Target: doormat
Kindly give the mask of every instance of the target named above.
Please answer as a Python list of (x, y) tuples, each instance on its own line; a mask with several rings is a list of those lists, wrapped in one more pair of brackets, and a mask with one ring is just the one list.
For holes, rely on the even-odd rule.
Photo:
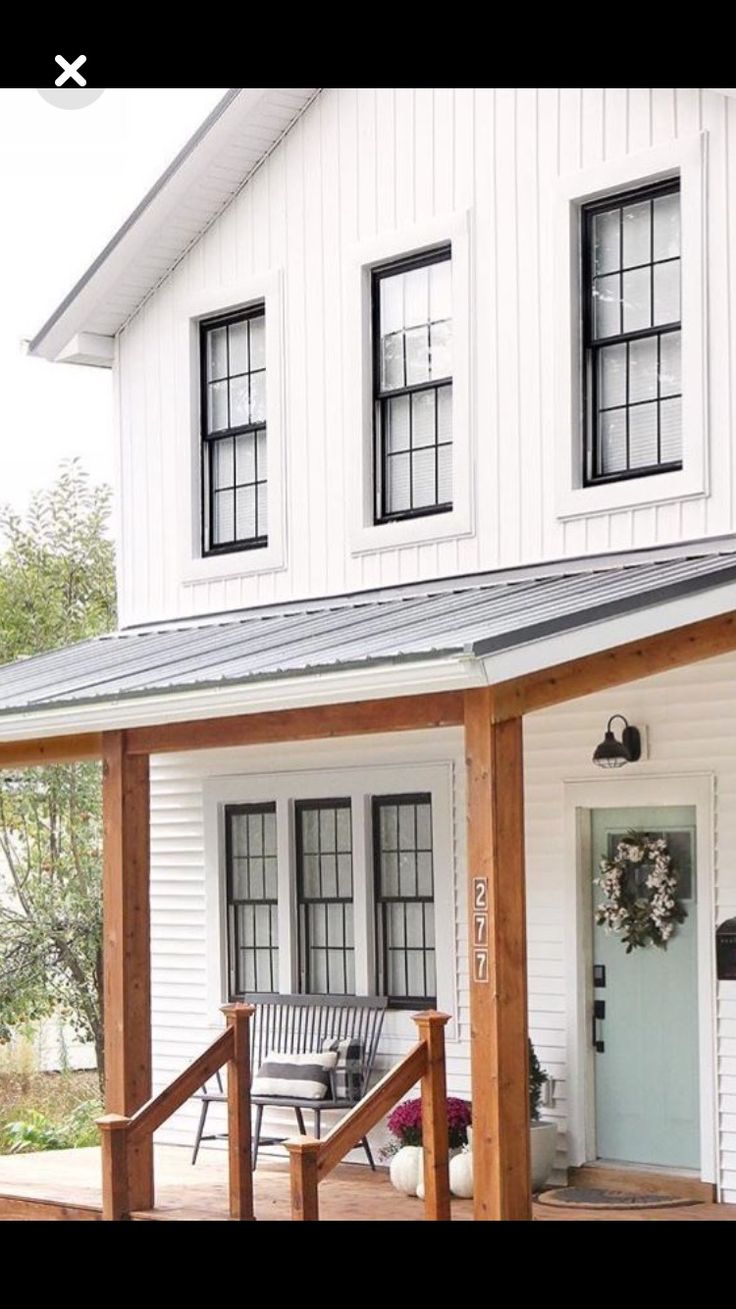
[(539, 1204), (550, 1207), (619, 1210), (671, 1208), (701, 1203), (700, 1201), (662, 1194), (626, 1192), (588, 1187), (563, 1187), (543, 1192), (536, 1198)]

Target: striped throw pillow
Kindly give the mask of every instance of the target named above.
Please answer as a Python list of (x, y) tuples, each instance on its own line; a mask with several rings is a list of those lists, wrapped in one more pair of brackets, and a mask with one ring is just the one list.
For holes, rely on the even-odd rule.
[(363, 1067), (364, 1047), (362, 1039), (352, 1037), (348, 1038), (334, 1038), (326, 1040), (323, 1044), (323, 1051), (335, 1051), (337, 1060), (334, 1075), (335, 1095), (337, 1099), (354, 1102), (360, 1099), (363, 1093)]
[(331, 1095), (330, 1074), (337, 1064), (338, 1053), (329, 1051), (294, 1054), (275, 1051), (269, 1053), (253, 1079), (251, 1091), (253, 1096), (270, 1096), (280, 1098), (321, 1100)]

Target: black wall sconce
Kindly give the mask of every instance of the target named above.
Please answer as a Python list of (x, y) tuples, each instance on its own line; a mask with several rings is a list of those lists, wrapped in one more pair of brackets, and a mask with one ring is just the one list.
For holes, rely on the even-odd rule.
[[(604, 739), (596, 748), (593, 755), (593, 762), (604, 768), (618, 768), (630, 762), (637, 762), (641, 756), (641, 740), (639, 730), (634, 726), (630, 726), (624, 715), (616, 714), (609, 719), (605, 733)], [(621, 741), (616, 738), (612, 729), (612, 724), (617, 718), (625, 724), (621, 734)]]

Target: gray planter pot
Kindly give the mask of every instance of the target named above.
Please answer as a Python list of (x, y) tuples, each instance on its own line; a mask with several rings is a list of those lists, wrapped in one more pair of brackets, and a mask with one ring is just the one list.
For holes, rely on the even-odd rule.
[(530, 1123), (530, 1145), (532, 1188), (533, 1192), (538, 1192), (543, 1189), (554, 1166), (557, 1132), (557, 1123), (548, 1119)]

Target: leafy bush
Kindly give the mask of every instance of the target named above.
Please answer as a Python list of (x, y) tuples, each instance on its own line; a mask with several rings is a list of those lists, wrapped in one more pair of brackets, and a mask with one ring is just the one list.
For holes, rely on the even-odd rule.
[(0, 1130), (0, 1148), (10, 1154), (36, 1151), (77, 1148), (96, 1145), (100, 1137), (94, 1120), (103, 1112), (100, 1100), (90, 1099), (79, 1104), (61, 1119), (55, 1121), (39, 1110), (29, 1110), (23, 1117), (7, 1123)]

